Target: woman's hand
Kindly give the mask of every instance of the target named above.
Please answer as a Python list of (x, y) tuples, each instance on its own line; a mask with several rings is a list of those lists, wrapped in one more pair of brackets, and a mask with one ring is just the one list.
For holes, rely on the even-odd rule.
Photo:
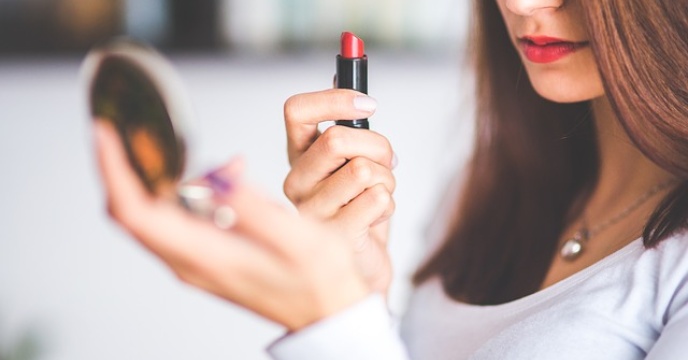
[(229, 205), (237, 214), (237, 220), (231, 231), (223, 231), (207, 221), (190, 214), (172, 202), (152, 197), (144, 188), (128, 164), (123, 148), (109, 123), (96, 121), (96, 135), (99, 165), (107, 196), (108, 209), (111, 217), (130, 233), (144, 246), (165, 262), (182, 281), (205, 290), (255, 312), (292, 330), (296, 330), (343, 309), (365, 297), (370, 291), (358, 270), (351, 247), (344, 237), (321, 223), (301, 217), (266, 199), (237, 179), (236, 166), (231, 164), (215, 172), (214, 176), (224, 180), (230, 186), (225, 188), (225, 193), (219, 193), (217, 200), (220, 205)]
[(287, 100), (284, 109), (288, 143), (288, 155), (292, 168), (284, 183), (284, 192), (303, 216), (320, 220), (336, 228), (350, 243), (357, 254), (357, 261), (362, 274), (372, 289), (383, 293), (387, 292), (391, 279), (391, 268), (386, 248), (387, 244), (390, 217), (394, 211), (393, 193), (395, 188), (395, 181), (392, 171), (394, 154), (388, 140), (376, 132), (342, 126), (332, 126), (320, 134), (317, 128), (318, 123), (335, 119), (345, 120), (366, 118), (373, 114), (376, 107), (375, 100), (353, 90), (334, 89), (317, 92), (295, 95)]

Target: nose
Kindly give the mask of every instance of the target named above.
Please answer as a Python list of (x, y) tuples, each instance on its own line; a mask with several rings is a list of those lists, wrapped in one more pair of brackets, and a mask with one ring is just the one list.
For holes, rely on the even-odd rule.
[(560, 8), (563, 4), (565, 0), (506, 0), (506, 6), (509, 10), (518, 15), (525, 16), (529, 16), (540, 10), (548, 9), (553, 10)]

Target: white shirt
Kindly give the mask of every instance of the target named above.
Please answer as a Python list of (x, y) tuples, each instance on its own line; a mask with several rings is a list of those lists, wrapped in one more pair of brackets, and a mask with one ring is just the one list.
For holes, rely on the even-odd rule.
[(395, 331), (383, 300), (379, 295), (373, 295), (346, 310), (277, 341), (268, 350), (273, 358), (279, 360), (305, 360), (382, 359), (386, 360), (427, 359), (437, 360), (450, 359), (523, 360), (542, 359), (688, 359), (688, 234), (684, 233), (665, 240), (655, 249), (646, 250), (639, 239), (593, 265), (543, 290), (517, 300), (495, 306), (478, 306), (459, 303), (446, 296), (437, 280), (429, 281), (416, 290), (401, 326), (401, 335)]

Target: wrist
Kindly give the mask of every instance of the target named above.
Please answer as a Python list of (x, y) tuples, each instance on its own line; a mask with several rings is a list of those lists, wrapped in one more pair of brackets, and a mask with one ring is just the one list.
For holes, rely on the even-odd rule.
[(350, 280), (345, 283), (338, 283), (331, 286), (329, 290), (320, 296), (316, 295), (314, 301), (305, 310), (302, 316), (295, 317), (284, 324), (289, 332), (296, 332), (312, 324), (341, 312), (369, 296), (371, 292), (364, 281), (356, 278)]

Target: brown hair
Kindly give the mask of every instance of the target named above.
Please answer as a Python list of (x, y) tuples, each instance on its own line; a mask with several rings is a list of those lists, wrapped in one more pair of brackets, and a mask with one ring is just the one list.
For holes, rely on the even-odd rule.
[[(538, 290), (550, 265), (564, 226), (583, 209), (581, 205), (597, 180), (598, 160), (595, 131), (589, 102), (558, 104), (544, 99), (537, 94), (524, 74), (520, 58), (513, 46), (495, 1), (476, 0), (471, 52), (477, 76), (476, 86), (478, 103), (475, 147), (455, 220), (443, 245), (415, 275), (414, 282), (418, 284), (438, 275), (446, 293), (453, 298), (471, 303), (498, 304), (524, 296)], [(583, 2), (592, 50), (595, 55), (606, 93), (618, 118), (638, 148), (650, 159), (681, 179), (688, 179), (688, 37), (688, 13), (679, 0), (597, 0)], [(648, 220), (643, 233), (645, 247), (652, 247), (673, 233), (688, 226), (688, 182), (684, 182), (666, 196)]]

